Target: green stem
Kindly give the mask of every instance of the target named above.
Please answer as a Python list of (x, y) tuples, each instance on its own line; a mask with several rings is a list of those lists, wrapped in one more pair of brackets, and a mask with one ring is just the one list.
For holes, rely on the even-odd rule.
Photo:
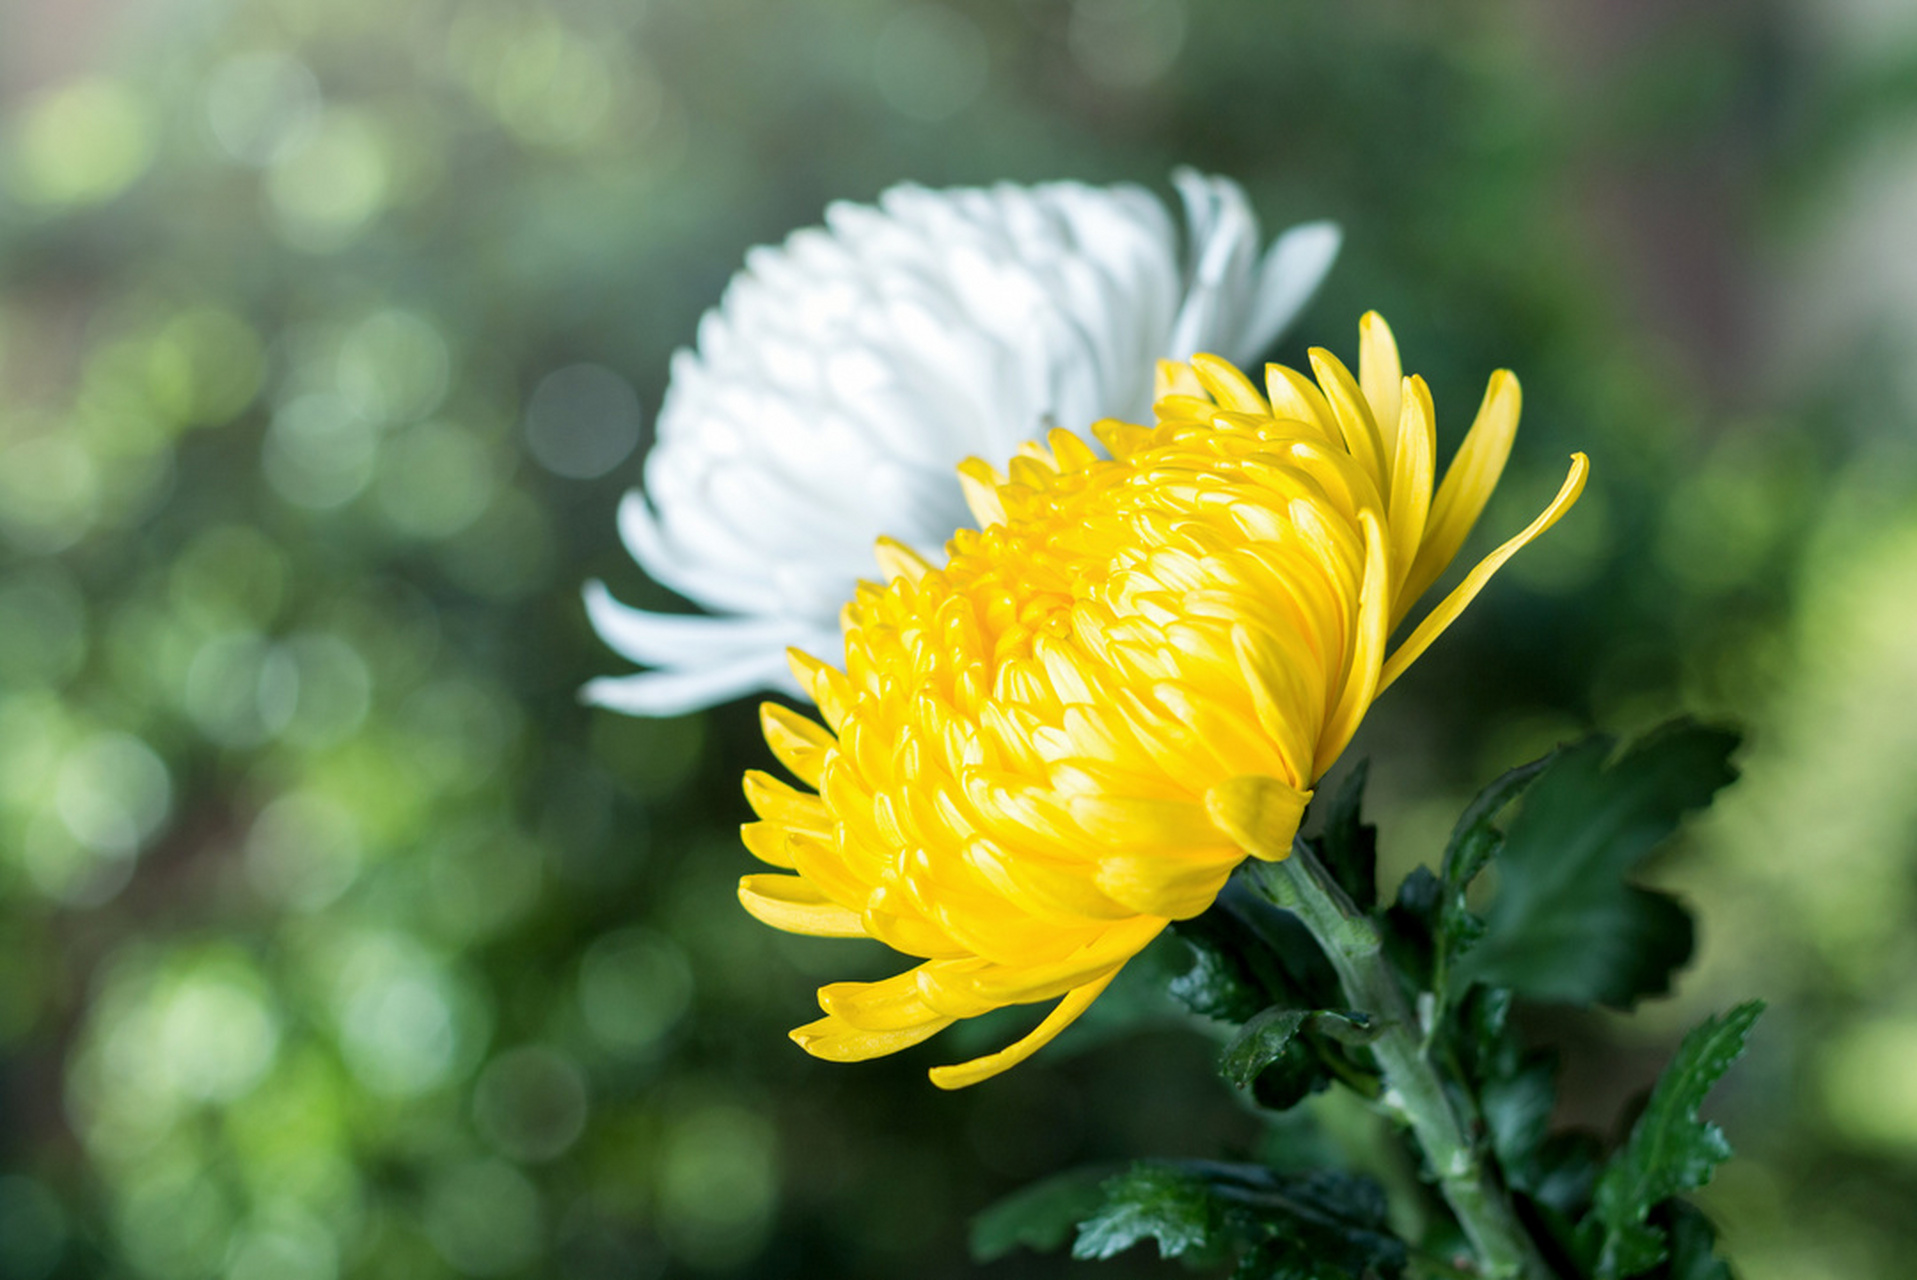
[(1276, 862), (1249, 860), (1253, 881), (1275, 902), (1306, 925), (1331, 960), (1354, 1007), (1377, 1018), (1381, 1033), (1371, 1045), (1387, 1086), (1380, 1104), (1411, 1128), (1478, 1259), (1481, 1275), (1492, 1280), (1547, 1280), (1551, 1274), (1519, 1221), (1503, 1188), (1469, 1136), (1477, 1124), (1468, 1100), (1451, 1094), (1425, 1053), (1417, 1020), (1382, 951), (1382, 942), (1370, 919), (1358, 909), (1300, 841), (1287, 858)]

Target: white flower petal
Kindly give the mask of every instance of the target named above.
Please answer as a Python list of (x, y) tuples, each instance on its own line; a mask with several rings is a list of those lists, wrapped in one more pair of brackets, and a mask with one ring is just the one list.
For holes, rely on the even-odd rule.
[(689, 669), (649, 671), (622, 677), (601, 677), (588, 682), (581, 692), (583, 701), (629, 715), (667, 717), (692, 713), (756, 691), (773, 691), (796, 697), (803, 697), (781, 653), (776, 660), (765, 654)]
[(583, 595), (589, 619), (601, 639), (622, 656), (638, 663), (656, 666), (694, 665), (743, 656), (760, 656), (807, 639), (812, 629), (792, 619), (663, 614), (635, 609), (615, 601), (602, 582), (587, 582)]
[(1141, 188), (1070, 183), (947, 190), (897, 185), (871, 206), (839, 201), (826, 209), (825, 225), (795, 232), (781, 246), (753, 248), (717, 307), (700, 320), (696, 350), (676, 352), (642, 492), (628, 494), (619, 511), (621, 540), (653, 579), (725, 617), (703, 619), (630, 610), (593, 583), (585, 597), (593, 625), (618, 653), (660, 670), (590, 683), (587, 700), (634, 714), (677, 714), (764, 687), (797, 693), (783, 659), (788, 643), (829, 658), (839, 652), (837, 613), (859, 579), (879, 577), (871, 547), (885, 533), (933, 557), (954, 531), (970, 522), (954, 469), (968, 455), (999, 461), (1055, 424), (1081, 430), (1100, 417), (1148, 418), (1155, 361), (1210, 350), (1242, 362), (1262, 354), (1310, 296), (1337, 252), (1337, 230), (1324, 223), (1293, 229), (1261, 256), (1257, 219), (1236, 183), (1184, 169), (1174, 175), (1189, 230), (1184, 248), (1165, 204)]
[(1265, 255), (1251, 311), (1235, 353), (1222, 353), (1239, 364), (1249, 364), (1261, 356), (1289, 325), (1317, 289), (1336, 258), (1343, 238), (1340, 228), (1332, 222), (1322, 221), (1295, 226), (1282, 235)]

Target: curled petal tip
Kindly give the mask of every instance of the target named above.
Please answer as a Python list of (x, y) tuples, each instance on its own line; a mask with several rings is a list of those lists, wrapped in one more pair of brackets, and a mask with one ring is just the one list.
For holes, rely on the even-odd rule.
[(1205, 796), (1206, 808), (1214, 824), (1242, 849), (1263, 860), (1276, 861), (1287, 857), (1312, 792), (1300, 790), (1275, 778), (1259, 775), (1242, 775), (1211, 787)]

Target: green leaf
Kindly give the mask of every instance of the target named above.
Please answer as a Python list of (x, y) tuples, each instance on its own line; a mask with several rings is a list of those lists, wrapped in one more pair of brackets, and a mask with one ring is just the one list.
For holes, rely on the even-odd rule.
[(1480, 792), (1467, 807), (1455, 825), (1443, 856), (1442, 875), (1447, 886), (1461, 893), (1489, 862), (1502, 842), (1502, 834), (1494, 824), (1497, 817), (1556, 759), (1558, 752), (1554, 751), (1539, 759), (1508, 771)]
[(1525, 1191), (1536, 1201), (1570, 1221), (1575, 1221), (1588, 1212), (1604, 1149), (1595, 1135), (1581, 1131), (1561, 1131), (1548, 1137), (1533, 1157)]
[(1468, 1079), (1481, 1086), (1515, 1073), (1521, 1065), (1524, 1051), (1509, 1021), (1513, 998), (1509, 989), (1481, 987), (1471, 991), (1458, 1008), (1451, 1036), (1459, 1051), (1462, 1065)]
[(1161, 1256), (1191, 1261), (1217, 1261), (1238, 1252), (1240, 1276), (1301, 1280), (1400, 1275), (1408, 1253), (1389, 1231), (1385, 1196), (1372, 1180), (1340, 1173), (1282, 1174), (1261, 1166), (1194, 1161), (1145, 1161), (1105, 1183), (1105, 1203), (1083, 1223), (1073, 1253), (1079, 1259), (1105, 1259), (1149, 1238), (1157, 1242)]
[(1106, 1165), (1075, 1169), (1034, 1183), (994, 1203), (974, 1217), (969, 1234), (969, 1250), (975, 1262), (991, 1262), (1021, 1247), (1051, 1252), (1065, 1244), (1079, 1223), (1098, 1210), (1105, 1197), (1102, 1185), (1112, 1177), (1112, 1166)]
[(1309, 1011), (1270, 1008), (1263, 1011), (1244, 1024), (1225, 1048), (1220, 1061), (1220, 1073), (1227, 1081), (1240, 1088), (1248, 1087), (1265, 1068), (1280, 1060), (1294, 1044), (1297, 1034), (1311, 1015)]
[(1103, 1204), (1081, 1223), (1071, 1252), (1074, 1259), (1107, 1259), (1147, 1239), (1156, 1239), (1161, 1258), (1174, 1258), (1209, 1246), (1219, 1226), (1210, 1189), (1203, 1177), (1168, 1163), (1140, 1162), (1124, 1173), (1103, 1183)]
[(1598, 1181), (1589, 1231), (1603, 1230), (1596, 1251), (1596, 1274), (1603, 1280), (1642, 1274), (1670, 1255), (1665, 1231), (1647, 1221), (1653, 1209), (1671, 1197), (1705, 1185), (1717, 1165), (1732, 1155), (1730, 1145), (1718, 1126), (1700, 1120), (1698, 1110), (1707, 1092), (1743, 1052), (1751, 1029), (1765, 1006), (1754, 1000), (1708, 1020), (1689, 1033), (1655, 1087), (1626, 1144), (1611, 1159)]
[(1412, 870), (1400, 884), (1393, 904), (1378, 916), (1381, 937), (1390, 963), (1421, 989), (1428, 989), (1433, 983), (1437, 932), (1444, 895), (1444, 885), (1429, 868), (1420, 865)]
[(1289, 1181), (1274, 1197), (1274, 1206), (1259, 1219), (1268, 1237), (1243, 1257), (1233, 1280), (1350, 1280), (1354, 1277), (1381, 1278), (1402, 1275), (1409, 1251), (1388, 1229), (1386, 1200), (1376, 1184), (1364, 1178), (1324, 1170)]
[(1188, 947), (1192, 958), (1188, 971), (1172, 979), (1168, 987), (1173, 996), (1196, 1014), (1240, 1025), (1254, 1016), (1268, 1002), (1265, 992), (1225, 930), (1208, 914), (1193, 921), (1175, 922), (1174, 929)]
[(1667, 1201), (1664, 1211), (1669, 1217), (1667, 1228), (1670, 1240), (1670, 1260), (1666, 1272), (1667, 1280), (1733, 1280), (1730, 1268), (1716, 1253), (1716, 1230), (1700, 1210), (1680, 1200)]
[[(1495, 857), (1500, 881), (1480, 939), (1450, 971), (1447, 988), (1454, 998), (1475, 982), (1505, 987), (1535, 999), (1627, 1007), (1639, 997), (1668, 990), (1671, 972), (1689, 958), (1693, 941), (1689, 914), (1670, 896), (1627, 885), (1623, 877), (1675, 830), (1685, 814), (1703, 806), (1737, 775), (1727, 760), (1739, 740), (1728, 731), (1679, 722), (1659, 730), (1611, 761), (1613, 741), (1600, 736), (1561, 750), (1536, 776)], [(1456, 861), (1461, 873), (1480, 853), (1462, 847)]]
[(1262, 1011), (1242, 1027), (1225, 1048), (1219, 1067), (1224, 1078), (1238, 1087), (1248, 1087), (1265, 1070), (1299, 1044), (1302, 1032), (1316, 1033), (1345, 1044), (1363, 1044), (1376, 1037), (1367, 1015), (1354, 1012), (1289, 1010), (1272, 1008)]
[(1467, 905), (1467, 893), (1471, 884), (1499, 852), (1504, 842), (1504, 833), (1495, 825), (1498, 818), (1557, 757), (1556, 752), (1505, 773), (1477, 795), (1457, 822), (1443, 854), (1438, 922), (1433, 932), (1437, 966), (1444, 971), (1482, 938), (1486, 925)]
[(1362, 798), (1368, 775), (1369, 760), (1360, 760), (1346, 777), (1333, 801), (1320, 834), (1310, 842), (1321, 862), (1361, 912), (1370, 912), (1377, 902), (1377, 828), (1361, 819)]
[(1250, 1019), (1227, 1044), (1220, 1060), (1220, 1073), (1230, 1084), (1250, 1090), (1253, 1099), (1261, 1108), (1282, 1113), (1329, 1084), (1334, 1071), (1363, 1092), (1372, 1072), (1349, 1059), (1340, 1046), (1364, 1044), (1376, 1038), (1377, 1029), (1363, 1013), (1269, 1008)]
[(1197, 1014), (1241, 1025), (1267, 1007), (1316, 1009), (1337, 1003), (1340, 988), (1336, 974), (1305, 926), (1289, 913), (1280, 910), (1233, 878), (1208, 911), (1193, 919), (1174, 923), (1173, 930), (1192, 952), (1191, 968), (1170, 983), (1171, 994)]
[(1549, 1124), (1556, 1100), (1555, 1065), (1550, 1055), (1532, 1055), (1521, 1070), (1487, 1083), (1481, 1091), (1480, 1104), (1492, 1149), (1513, 1185), (1529, 1191), (1532, 1160), (1549, 1133)]

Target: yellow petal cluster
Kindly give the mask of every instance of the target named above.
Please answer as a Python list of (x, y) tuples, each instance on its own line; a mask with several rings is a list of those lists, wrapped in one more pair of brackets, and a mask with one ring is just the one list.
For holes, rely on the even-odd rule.
[(792, 1033), (805, 1050), (831, 1060), (858, 1060), (905, 1049), (961, 1019), (1006, 1005), (1058, 1000), (1036, 1029), (1001, 1052), (931, 1072), (940, 1087), (961, 1088), (1019, 1063), (1075, 1019), (1166, 923), (1203, 912), (1245, 856), (1285, 857), (1313, 785), (1348, 743), (1370, 704), (1455, 618), (1505, 560), (1558, 519), (1582, 491), (1588, 463), (1577, 454), (1560, 493), (1530, 526), (1486, 558), (1391, 651), (1387, 638), (1457, 553), (1500, 477), (1518, 425), (1517, 379), (1497, 372), (1464, 442), (1434, 492), (1434, 410), (1423, 380), (1402, 375), (1391, 331), (1375, 313), (1363, 318), (1358, 376), (1323, 349), (1310, 352), (1314, 377), (1272, 364), (1262, 391), (1228, 362), (1208, 356), (1160, 367), (1155, 427), (1101, 421), (1091, 429), (1109, 457), (1062, 429), (1012, 459), (1004, 476), (975, 458), (960, 468), (980, 530), (957, 533), (940, 568), (892, 542), (879, 546), (888, 584), (863, 584), (843, 614), (844, 670), (794, 651), (793, 664), (825, 724), (768, 703), (761, 714), (768, 744), (811, 793), (755, 770), (744, 785), (759, 820), (743, 828), (746, 846), (779, 872), (744, 877), (741, 901), (761, 921), (796, 933), (873, 937), (924, 962), (885, 981), (832, 983), (818, 992), (824, 1017)]

